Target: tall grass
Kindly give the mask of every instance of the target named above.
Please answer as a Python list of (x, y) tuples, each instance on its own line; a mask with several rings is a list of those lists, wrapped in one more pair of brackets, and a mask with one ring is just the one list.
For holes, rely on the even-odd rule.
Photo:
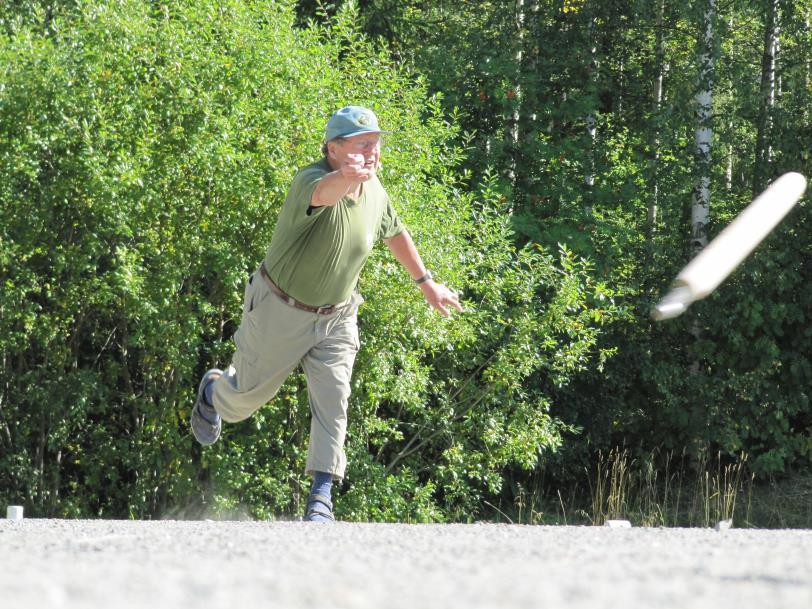
[[(594, 524), (602, 524), (609, 519), (625, 519), (641, 526), (712, 526), (721, 521), (734, 520), (738, 497), (745, 489), (744, 478), (747, 456), (743, 453), (733, 460), (725, 459), (720, 452), (710, 458), (706, 452), (693, 459), (683, 454), (676, 458), (669, 452), (660, 460), (655, 452), (642, 459), (632, 458), (628, 450), (615, 448), (606, 455), (600, 452), (593, 475), (588, 475), (591, 503), (590, 521)], [(663, 463), (662, 470), (654, 466), (658, 460)]]
[(606, 453), (599, 453), (593, 468), (585, 468), (583, 486), (561, 489), (545, 484), (543, 478), (536, 478), (530, 485), (515, 484), (513, 505), (498, 511), (498, 518), (514, 522), (533, 524), (583, 524), (602, 525), (608, 520), (627, 519), (635, 526), (656, 527), (711, 527), (721, 521), (730, 521), (739, 526), (752, 526), (754, 478), (747, 470), (747, 455), (743, 453), (733, 458), (720, 454), (701, 453), (697, 456), (680, 453), (654, 451), (646, 455), (635, 457), (628, 449), (617, 447)]

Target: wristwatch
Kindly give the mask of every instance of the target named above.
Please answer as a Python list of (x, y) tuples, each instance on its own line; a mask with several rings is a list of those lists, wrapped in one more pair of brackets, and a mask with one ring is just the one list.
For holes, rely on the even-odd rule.
[(414, 280), (417, 285), (421, 284), (432, 279), (433, 277), (431, 271), (427, 269), (424, 275)]

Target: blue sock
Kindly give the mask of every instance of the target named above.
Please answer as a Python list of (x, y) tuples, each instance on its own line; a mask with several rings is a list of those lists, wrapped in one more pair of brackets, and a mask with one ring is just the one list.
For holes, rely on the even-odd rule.
[(316, 494), (321, 495), (331, 500), (331, 489), (333, 477), (331, 473), (316, 471), (313, 476), (313, 484), (311, 488), (311, 495)]

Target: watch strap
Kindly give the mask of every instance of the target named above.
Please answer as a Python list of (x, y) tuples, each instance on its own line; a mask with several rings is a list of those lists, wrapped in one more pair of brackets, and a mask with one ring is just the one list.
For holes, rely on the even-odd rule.
[(425, 274), (418, 278), (414, 280), (417, 285), (421, 284), (432, 279), (433, 278), (432, 274), (430, 270), (426, 270)]

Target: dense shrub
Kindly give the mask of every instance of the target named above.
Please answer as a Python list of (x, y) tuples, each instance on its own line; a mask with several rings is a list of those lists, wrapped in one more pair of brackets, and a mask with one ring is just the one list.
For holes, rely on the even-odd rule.
[(97, 0), (65, 4), (62, 11), (5, 8), (0, 46), (0, 473), (0, 498), (26, 504), (35, 516), (196, 516), (206, 511), (267, 517), (298, 512), (309, 415), (304, 380), (295, 374), (273, 402), (245, 423), (226, 427), (222, 443), (202, 451), (188, 433), (187, 419), (199, 376), (208, 366), (228, 363), (245, 281), (265, 251), (292, 173), (317, 155), (323, 126), (332, 109), (350, 102), (370, 105), (394, 134), (386, 143), (382, 178), (429, 265), (441, 279), (462, 292), (468, 311), (447, 322), (429, 311), (407, 277), (383, 247), (375, 253), (362, 279), (362, 349), (356, 366), (348, 448), (351, 463), (340, 512), (351, 519), (464, 520), (478, 517), (484, 497), (499, 493), (508, 468), (533, 468), (542, 454), (556, 449), (567, 426), (550, 416), (548, 388), (562, 386), (589, 364), (600, 325), (612, 314), (611, 293), (593, 282), (587, 263), (563, 249), (554, 255), (534, 247), (514, 249), (503, 199), (493, 192), (488, 176), (466, 178), (483, 186), (474, 194), (462, 192), (456, 169), (461, 153), (449, 144), (458, 134), (420, 84), (356, 31), (351, 8), (324, 26), (295, 29), (292, 2)]

